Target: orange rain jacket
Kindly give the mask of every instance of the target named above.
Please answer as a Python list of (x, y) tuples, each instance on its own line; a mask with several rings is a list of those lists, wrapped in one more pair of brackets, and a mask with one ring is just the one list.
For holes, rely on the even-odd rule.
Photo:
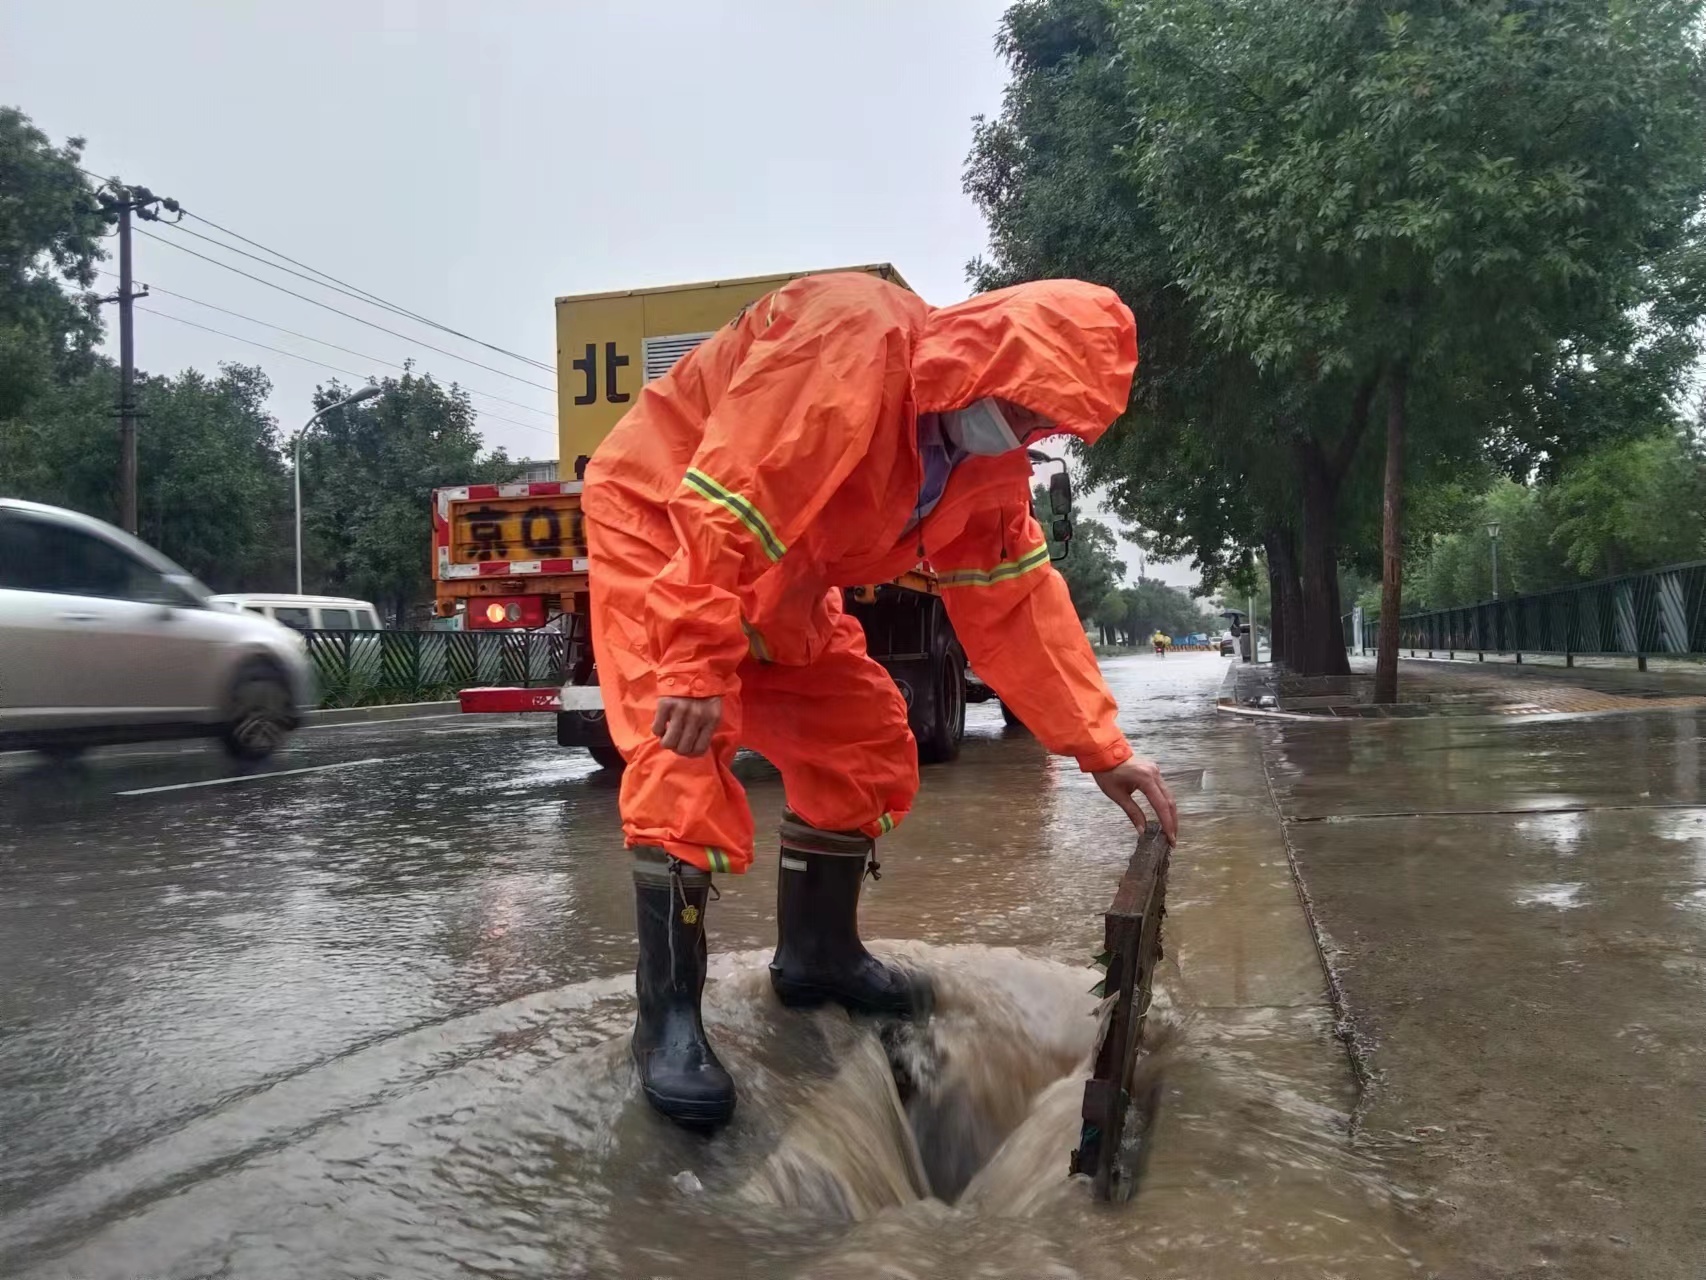
[(631, 602), (612, 623), (598, 617), (600, 563), (594, 543), (594, 629), (602, 669), (617, 624), (624, 649), (643, 650), (656, 696), (704, 697), (735, 692), (743, 660), (807, 667), (826, 652), (841, 617), (837, 588), (890, 580), (926, 561), (938, 576), (945, 606), (971, 666), (1052, 752), (1074, 757), (1086, 772), (1110, 768), (1132, 754), (1115, 722), (1116, 708), (1030, 507), (1031, 468), (1024, 450), (961, 461), (934, 510), (909, 529), (922, 481), (916, 417), (965, 407), (986, 396), (1013, 402), (1050, 420), (1057, 430), (1093, 443), (1125, 408), (1137, 360), (1135, 320), (1111, 290), (1078, 281), (1038, 281), (934, 309), (903, 288), (859, 273), (803, 277), (760, 299), (643, 392), (588, 464), (583, 502), (589, 521), (628, 543), (658, 549), (658, 570), (609, 597)]

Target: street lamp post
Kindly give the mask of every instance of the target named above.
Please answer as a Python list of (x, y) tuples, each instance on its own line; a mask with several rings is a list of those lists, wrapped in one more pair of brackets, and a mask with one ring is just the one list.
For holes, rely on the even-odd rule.
[(370, 385), (337, 402), (326, 406), (314, 414), (296, 434), (293, 445), (294, 498), (295, 513), (294, 524), (296, 594), (303, 595), (302, 516), (301, 475), (302, 468), (301, 449), (303, 439), (309, 429), (328, 413), (371, 399), (381, 394), (382, 387)]
[(1500, 530), (1500, 525), (1498, 521), (1487, 521), (1486, 528), (1490, 540), (1491, 554), (1492, 598), (1496, 601), (1499, 596), (1498, 559), (1498, 542)]

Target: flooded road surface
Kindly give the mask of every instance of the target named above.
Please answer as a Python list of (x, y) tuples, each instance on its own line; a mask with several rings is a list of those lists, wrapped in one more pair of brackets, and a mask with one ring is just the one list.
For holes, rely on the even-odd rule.
[(1108, 663), (1135, 746), (1160, 760), (1179, 794), (1185, 836), (1175, 859), (1156, 1025), (1162, 1104), (1142, 1191), (1130, 1205), (1098, 1206), (1065, 1175), (1095, 1023), (1089, 959), (1134, 833), (1088, 779), (978, 706), (960, 762), (928, 769), (914, 816), (882, 844), (883, 880), (866, 886), (863, 932), (936, 974), (940, 1004), (929, 1025), (895, 1050), (919, 1068), (908, 1114), (875, 1024), (780, 1009), (767, 989), (776, 859), (764, 848), (783, 807), (779, 781), (761, 760), (742, 763), (761, 830), (759, 863), (712, 907), (707, 1024), (742, 1093), (733, 1126), (712, 1140), (671, 1129), (639, 1100), (629, 1063), (633, 903), (610, 778), (551, 742), (548, 722), (439, 719), (304, 732), (269, 776), (207, 787), (226, 767), (205, 752), (108, 753), (73, 771), (0, 762), (0, 1275), (43, 1277), (665, 1277), (1378, 1277), (1416, 1274), (1398, 1187), (1347, 1139), (1354, 1093), (1249, 726), (1215, 721), (1219, 657), (1147, 655)]

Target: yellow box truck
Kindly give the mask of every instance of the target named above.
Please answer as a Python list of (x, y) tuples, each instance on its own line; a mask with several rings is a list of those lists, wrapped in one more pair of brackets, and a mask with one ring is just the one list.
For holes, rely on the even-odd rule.
[[(557, 298), (559, 480), (443, 489), (434, 494), (434, 569), (439, 613), (448, 617), (463, 609), (469, 627), (512, 628), (551, 625), (566, 635), (562, 686), (558, 689), (482, 688), (462, 691), (464, 711), (555, 711), (559, 744), (586, 747), (607, 768), (621, 765), (605, 726), (589, 636), (586, 554), (579, 513), (581, 486), (588, 458), (631, 406), (643, 384), (662, 375), (751, 303), (805, 272)], [(908, 702), (911, 725), (924, 762), (948, 761), (959, 753), (967, 703), (993, 696), (970, 672), (926, 565), (897, 581), (848, 590), (846, 607), (865, 627), (869, 652), (890, 672)], [(837, 269), (866, 272), (908, 287), (892, 265), (875, 264)]]

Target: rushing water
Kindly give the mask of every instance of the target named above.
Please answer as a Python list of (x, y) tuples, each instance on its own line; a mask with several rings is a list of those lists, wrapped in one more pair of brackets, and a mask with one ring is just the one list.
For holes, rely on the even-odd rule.
[[(1175, 777), (1185, 814), (1146, 1075), (1162, 1100), (1140, 1192), (1128, 1205), (1097, 1205), (1066, 1172), (1097, 1015), (1089, 957), (1132, 835), (1088, 781), (980, 708), (963, 761), (928, 773), (919, 810), (883, 847), (884, 877), (865, 905), (866, 932), (936, 977), (937, 1010), (917, 1029), (780, 1009), (767, 990), (773, 858), (715, 904), (706, 1022), (741, 1091), (735, 1123), (710, 1139), (661, 1123), (638, 1098), (629, 1061), (631, 910), (610, 788), (524, 730), (439, 724), (384, 772), (332, 771), (267, 805), (227, 794), (136, 812), (153, 822), (106, 868), (87, 859), (109, 820), (85, 807), (39, 810), (7, 865), (15, 900), (36, 907), (36, 935), (5, 954), (22, 979), (2, 1007), (22, 1034), (0, 1044), (0, 1126), (0, 1272), (34, 1276), (1033, 1277), (1409, 1275), (1400, 1195), (1349, 1139), (1352, 1081), (1330, 1024), (1248, 739), (1209, 712), (1218, 658), (1114, 663), (1129, 730)], [(781, 808), (775, 777), (757, 761), (746, 767), (762, 829)], [(97, 907), (110, 919), (103, 936), (63, 937), (52, 928)]]

